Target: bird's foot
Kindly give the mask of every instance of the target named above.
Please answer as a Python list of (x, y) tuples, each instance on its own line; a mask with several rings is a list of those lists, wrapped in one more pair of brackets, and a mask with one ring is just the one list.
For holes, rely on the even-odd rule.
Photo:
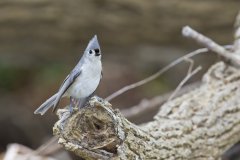
[(79, 110), (85, 106), (88, 99), (86, 98), (82, 99), (82, 98), (78, 100), (77, 106)]
[(78, 99), (71, 97), (70, 96), (70, 101), (69, 110), (70, 114), (72, 114), (75, 107), (76, 106), (78, 106)]
[(70, 103), (69, 108), (70, 116), (73, 112), (73, 108), (75, 106), (71, 103)]
[(67, 119), (71, 116), (71, 113), (67, 111), (67, 112), (62, 113), (60, 118), (59, 125), (61, 130), (63, 130)]
[(79, 100), (77, 106), (79, 110), (84, 107), (84, 102), (83, 104), (82, 100)]

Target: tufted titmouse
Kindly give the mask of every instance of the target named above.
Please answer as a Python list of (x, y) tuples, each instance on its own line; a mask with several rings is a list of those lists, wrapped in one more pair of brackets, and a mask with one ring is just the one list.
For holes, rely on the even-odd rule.
[(79, 101), (78, 106), (79, 108), (83, 107), (87, 100), (94, 92), (98, 86), (102, 75), (101, 52), (101, 51), (97, 38), (96, 34), (90, 41), (88, 44), (87, 48), (85, 50), (83, 55), (78, 63), (70, 73), (65, 79), (62, 84), (58, 92), (55, 94), (50, 98), (43, 103), (40, 107), (36, 109), (34, 113), (43, 115), (46, 111), (52, 107), (54, 112), (56, 108), (62, 96), (63, 97), (70, 97), (70, 112), (73, 108), (73, 102), (76, 98)]

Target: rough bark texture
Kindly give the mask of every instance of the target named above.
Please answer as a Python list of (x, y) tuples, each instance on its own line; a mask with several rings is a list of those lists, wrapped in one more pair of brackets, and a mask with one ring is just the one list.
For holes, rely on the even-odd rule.
[[(204, 75), (202, 85), (196, 89), (163, 105), (156, 116), (154, 117), (154, 121), (147, 123), (142, 126), (136, 126), (123, 117), (119, 111), (112, 109), (109, 103), (99, 98), (93, 97), (90, 101), (87, 107), (79, 111), (76, 109), (71, 117), (65, 119), (69, 112), (65, 109), (58, 112), (60, 120), (55, 125), (54, 130), (54, 134), (59, 136), (59, 142), (68, 150), (72, 151), (79, 156), (88, 159), (176, 159), (219, 159), (224, 151), (225, 151), (235, 143), (240, 140), (240, 87), (240, 70), (221, 62), (219, 62), (211, 67), (208, 72)], [(64, 117), (65, 121), (61, 121)]]

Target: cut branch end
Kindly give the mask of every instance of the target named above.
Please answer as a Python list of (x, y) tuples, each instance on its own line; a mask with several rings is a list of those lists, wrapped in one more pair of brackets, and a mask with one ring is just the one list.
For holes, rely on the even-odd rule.
[[(96, 97), (92, 97), (86, 107), (85, 107), (80, 110), (74, 110), (71, 115), (68, 109), (62, 109), (58, 111), (58, 115), (60, 120), (56, 123), (53, 130), (54, 134), (59, 137), (59, 143), (63, 145), (66, 149), (73, 152), (81, 157), (90, 159), (89, 157), (94, 159), (96, 158), (100, 159), (113, 157), (117, 152), (117, 148), (121, 143), (125, 135), (122, 135), (121, 128), (119, 128), (119, 119), (116, 117), (119, 117), (119, 112), (113, 110), (108, 102), (100, 98)], [(67, 118), (62, 115), (69, 115)]]

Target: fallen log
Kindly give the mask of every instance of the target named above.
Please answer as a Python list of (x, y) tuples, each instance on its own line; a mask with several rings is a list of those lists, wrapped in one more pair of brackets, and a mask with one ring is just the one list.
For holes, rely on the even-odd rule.
[[(212, 66), (204, 76), (201, 84), (198, 88), (164, 104), (152, 121), (141, 126), (137, 126), (129, 121), (116, 109), (112, 109), (111, 104), (98, 97), (93, 97), (89, 102), (86, 107), (80, 110), (75, 110), (71, 116), (65, 119), (69, 113), (68, 109), (59, 110), (58, 113), (60, 120), (54, 125), (54, 134), (59, 137), (59, 143), (63, 145), (66, 149), (85, 159), (190, 159), (218, 159), (227, 149), (240, 140), (240, 70), (223, 62), (219, 62)], [(64, 118), (64, 123), (61, 119)]]

